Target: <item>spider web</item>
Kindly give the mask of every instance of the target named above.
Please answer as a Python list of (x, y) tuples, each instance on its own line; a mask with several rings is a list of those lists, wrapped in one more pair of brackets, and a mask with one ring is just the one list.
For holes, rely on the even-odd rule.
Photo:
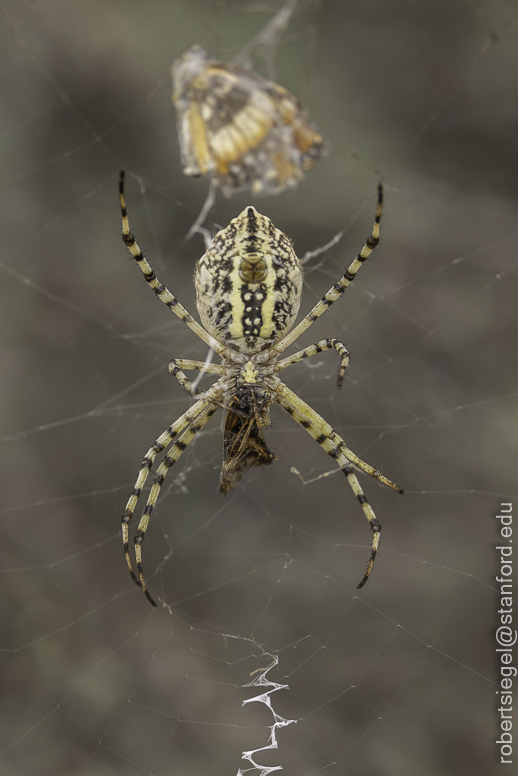
[[(518, 27), (514, 2), (369, 0), (361, 3), (123, 2), (2, 2), (3, 153), (2, 348), (3, 387), (2, 624), (2, 775), (268, 773), (282, 766), (286, 774), (485, 776), (498, 770), (496, 628), (499, 504), (513, 502), (516, 452), (516, 148)], [(361, 478), (383, 528), (380, 553), (367, 586), (358, 593), (371, 536), (360, 507), (328, 457), (280, 408), (275, 409), (266, 442), (279, 458), (272, 467), (249, 475), (226, 499), (216, 494), (221, 453), (221, 422), (208, 423), (171, 472), (145, 540), (144, 555), (150, 587), (162, 606), (153, 611), (126, 573), (118, 524), (143, 454), (164, 428), (190, 405), (165, 368), (171, 356), (205, 359), (207, 349), (154, 299), (120, 241), (116, 174), (125, 167), (131, 225), (162, 280), (194, 312), (193, 263), (204, 249), (201, 235), (184, 240), (204, 201), (208, 184), (182, 176), (170, 96), (169, 68), (173, 59), (195, 41), (224, 61), (244, 59), (300, 96), (334, 148), (297, 189), (253, 203), (294, 240), (299, 256), (331, 243), (326, 252), (307, 257), (303, 314), (342, 273), (371, 229), (377, 180), (383, 175), (387, 192), (380, 245), (346, 294), (297, 345), (338, 336), (353, 354), (343, 390), (336, 392), (337, 354), (327, 353), (287, 369), (285, 381), (329, 421), (354, 451), (407, 489), (403, 498)], [(218, 196), (204, 225), (224, 226), (251, 201), (246, 194), (227, 201)], [(257, 38), (282, 8), (287, 21)]]

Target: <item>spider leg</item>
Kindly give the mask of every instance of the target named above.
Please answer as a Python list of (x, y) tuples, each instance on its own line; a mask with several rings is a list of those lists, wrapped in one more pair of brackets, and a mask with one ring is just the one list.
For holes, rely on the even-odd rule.
[(378, 469), (365, 462), (349, 449), (341, 436), (335, 432), (331, 426), (314, 410), (296, 394), (277, 378), (274, 378), (276, 383), (275, 392), (275, 400), (289, 412), (315, 439), (331, 456), (335, 452), (345, 457), (351, 463), (382, 484), (403, 494), (403, 489), (383, 475)]
[(180, 435), (184, 432), (187, 427), (196, 420), (208, 405), (207, 401), (202, 399), (195, 404), (174, 423), (167, 428), (157, 439), (153, 445), (147, 452), (140, 467), (133, 491), (128, 501), (122, 517), (122, 542), (128, 568), (133, 581), (140, 586), (140, 582), (133, 569), (129, 549), (129, 526), (138, 500), (146, 481), (156, 456)]
[(371, 572), (377, 552), (380, 538), (381, 526), (378, 521), (373, 510), (366, 497), (351, 464), (359, 468), (383, 484), (403, 494), (403, 490), (389, 480), (376, 469), (360, 459), (348, 449), (344, 441), (331, 427), (325, 420), (279, 380), (275, 399), (322, 447), (340, 466), (360, 504), (374, 534), (370, 556), (364, 576), (357, 588), (363, 587)]
[[(206, 370), (206, 364), (201, 362), (193, 361), (186, 359), (172, 359), (168, 366), (169, 371), (178, 381), (188, 394), (193, 397), (198, 396), (201, 398), (206, 398), (207, 392), (197, 390), (179, 367), (187, 369), (197, 369), (219, 374), (224, 374), (224, 365), (210, 365)], [(227, 404), (211, 395), (209, 400), (220, 408), (237, 416), (246, 418), (246, 414), (234, 406)]]
[(365, 495), (358, 479), (352, 468), (344, 457), (340, 456), (337, 460), (341, 467), (355, 496), (357, 497), (359, 502), (373, 532), (373, 538), (370, 555), (363, 578), (357, 586), (357, 589), (361, 589), (365, 584), (372, 570), (377, 553), (381, 534), (381, 526), (375, 515), (373, 510)]
[(202, 429), (217, 410), (217, 406), (209, 402), (204, 402), (205, 406), (190, 425), (185, 429), (179, 438), (174, 440), (165, 457), (156, 472), (154, 480), (134, 538), (135, 546), (135, 555), (138, 577), (137, 582), (142, 588), (148, 600), (155, 607), (155, 602), (148, 591), (143, 570), (142, 557), (142, 546), (148, 525), (166, 475), (169, 470), (179, 458), (198, 432)]
[(333, 348), (337, 351), (341, 358), (341, 364), (337, 380), (337, 388), (340, 389), (343, 383), (344, 376), (350, 359), (350, 356), (343, 343), (337, 339), (324, 339), (278, 362), (275, 367), (275, 371), (279, 371), (287, 367), (304, 359)]
[(304, 332), (343, 294), (345, 290), (355, 278), (364, 261), (368, 258), (379, 242), (379, 235), (383, 196), (383, 190), (381, 182), (378, 186), (378, 196), (376, 213), (372, 231), (360, 252), (342, 276), (317, 303), (301, 322), (276, 344), (272, 348), (272, 353), (280, 354)]
[(222, 375), (224, 371), (224, 366), (216, 364), (207, 364), (203, 362), (187, 359), (172, 359), (168, 366), (169, 371), (178, 381), (183, 388), (193, 397), (202, 393), (195, 388), (182, 370), (191, 370), (204, 371), (210, 373)]
[(119, 190), (122, 219), (122, 238), (128, 249), (139, 265), (144, 277), (159, 299), (176, 315), (203, 341), (216, 352), (221, 355), (227, 353), (227, 349), (206, 332), (202, 327), (181, 304), (177, 298), (159, 281), (154, 271), (141, 251), (133, 235), (130, 231), (124, 192), (124, 183), (125, 173), (121, 170), (119, 181)]

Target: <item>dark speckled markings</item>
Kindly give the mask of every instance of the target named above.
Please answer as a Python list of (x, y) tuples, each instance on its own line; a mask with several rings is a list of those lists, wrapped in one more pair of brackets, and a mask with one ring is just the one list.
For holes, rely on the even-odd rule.
[(217, 234), (204, 255), (197, 263), (194, 277), (197, 296), (197, 305), (203, 325), (214, 338), (232, 347), (236, 345), (244, 353), (254, 353), (283, 336), (293, 324), (299, 309), (302, 287), (302, 269), (290, 240), (265, 217), (249, 206), (224, 229)]
[(243, 311), (241, 320), (241, 324), (243, 335), (249, 342), (257, 339), (263, 326), (262, 310), (267, 294), (266, 286), (260, 283), (257, 288), (251, 284), (243, 283), (240, 290)]

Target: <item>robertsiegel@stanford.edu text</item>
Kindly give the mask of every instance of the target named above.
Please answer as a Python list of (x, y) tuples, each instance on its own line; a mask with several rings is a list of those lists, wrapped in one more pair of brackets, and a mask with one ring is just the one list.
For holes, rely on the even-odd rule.
[(517, 669), (513, 664), (513, 648), (517, 640), (517, 631), (513, 626), (513, 585), (512, 562), (513, 549), (512, 536), (512, 503), (501, 503), (500, 512), (495, 518), (500, 521), (500, 535), (503, 539), (502, 544), (496, 547), (499, 557), (499, 572), (495, 579), (500, 584), (499, 593), (498, 625), (496, 631), (497, 653), (499, 660), (499, 683), (501, 688), (497, 691), (500, 695), (498, 712), (500, 716), (500, 729), (499, 738), (496, 742), (500, 749), (500, 763), (505, 764), (512, 764), (513, 740), (512, 730), (513, 724), (512, 688), (514, 679), (517, 674)]

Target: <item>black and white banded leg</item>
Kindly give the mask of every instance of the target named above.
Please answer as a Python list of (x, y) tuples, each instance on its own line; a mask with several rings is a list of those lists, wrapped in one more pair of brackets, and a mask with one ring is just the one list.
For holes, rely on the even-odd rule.
[(215, 364), (207, 364), (203, 362), (187, 359), (180, 359), (172, 358), (168, 366), (168, 369), (171, 375), (174, 376), (187, 393), (192, 396), (199, 396), (202, 392), (195, 388), (185, 374), (183, 370), (201, 371), (219, 375), (223, 374), (223, 366)]
[(155, 602), (148, 591), (143, 570), (142, 557), (142, 548), (151, 515), (155, 507), (163, 483), (168, 472), (201, 429), (205, 426), (217, 409), (216, 405), (208, 404), (195, 420), (171, 446), (157, 470), (147, 501), (134, 538), (138, 580), (151, 605), (156, 606)]
[[(206, 423), (218, 408), (203, 399), (195, 404), (160, 436), (146, 454), (141, 465), (134, 488), (122, 516), (122, 542), (128, 568), (133, 581), (143, 589), (151, 603), (156, 606), (147, 589), (142, 569), (141, 547), (150, 518), (166, 473), (197, 433)], [(129, 525), (133, 516), (137, 503), (157, 455), (165, 450), (170, 444), (171, 448), (167, 452), (163, 462), (157, 471), (152, 488), (135, 536), (135, 555), (137, 563), (137, 575), (134, 571), (129, 550)]]
[(119, 191), (122, 219), (122, 237), (123, 241), (140, 268), (146, 281), (160, 300), (192, 330), (195, 334), (218, 354), (226, 353), (226, 348), (215, 340), (190, 314), (173, 294), (160, 282), (151, 266), (140, 249), (130, 229), (124, 191), (124, 185), (125, 173), (121, 170), (119, 180)]
[(340, 298), (346, 289), (353, 281), (362, 265), (379, 243), (380, 223), (383, 199), (383, 188), (379, 183), (377, 207), (372, 232), (357, 256), (342, 276), (317, 303), (301, 322), (276, 344), (272, 347), (272, 351), (280, 354), (303, 333), (336, 301)]
[(325, 420), (286, 386), (279, 381), (276, 400), (312, 437), (337, 463), (344, 473), (350, 486), (358, 500), (374, 534), (371, 549), (371, 553), (364, 576), (357, 588), (363, 587), (371, 572), (378, 549), (381, 527), (370, 504), (358, 480), (353, 467), (359, 468), (374, 479), (386, 486), (403, 493), (402, 489), (383, 475), (380, 471), (363, 461), (350, 450), (341, 436), (335, 432)]
[(302, 360), (331, 349), (335, 349), (341, 357), (341, 363), (337, 381), (337, 386), (339, 390), (343, 383), (344, 376), (350, 360), (350, 356), (344, 345), (339, 339), (329, 338), (320, 341), (299, 351), (291, 356), (277, 362), (275, 371), (279, 371), (289, 366)]

